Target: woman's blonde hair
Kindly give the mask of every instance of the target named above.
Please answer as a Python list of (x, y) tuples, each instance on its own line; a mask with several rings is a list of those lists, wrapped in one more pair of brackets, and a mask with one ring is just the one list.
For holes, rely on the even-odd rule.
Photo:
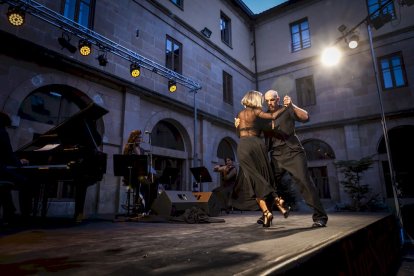
[(252, 90), (248, 92), (247, 92), (243, 98), (242, 97), (241, 104), (245, 107), (253, 107), (262, 108), (263, 100), (263, 96), (261, 92)]

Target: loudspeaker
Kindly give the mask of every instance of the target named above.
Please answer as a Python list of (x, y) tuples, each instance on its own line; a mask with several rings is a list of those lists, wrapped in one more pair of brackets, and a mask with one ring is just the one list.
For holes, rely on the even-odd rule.
[(156, 198), (152, 205), (152, 210), (158, 215), (166, 217), (170, 216), (174, 216), (180, 213), (182, 213), (187, 209), (197, 206), (197, 200), (191, 191), (183, 191), (165, 190)]
[(217, 196), (212, 192), (193, 192), (194, 197), (197, 199), (197, 206), (201, 209), (205, 211), (208, 215), (212, 217), (219, 216), (221, 209), (217, 201)]

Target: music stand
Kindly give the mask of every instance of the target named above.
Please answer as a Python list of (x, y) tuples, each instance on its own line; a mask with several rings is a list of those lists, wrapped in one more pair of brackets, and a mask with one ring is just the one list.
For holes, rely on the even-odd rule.
[(178, 175), (178, 171), (179, 172), (178, 168), (166, 167), (163, 171), (162, 175), (159, 180), (160, 183), (168, 183), (169, 185), (170, 190), (171, 188), (172, 180), (174, 180), (175, 181)]
[(190, 168), (191, 172), (192, 172), (193, 176), (196, 180), (199, 192), (202, 192), (202, 188), (201, 184), (205, 182), (212, 182), (212, 179), (210, 174), (206, 167), (202, 166), (203, 167), (196, 167)]
[[(113, 167), (115, 176), (123, 176), (124, 178), (128, 178), (128, 186), (131, 187), (131, 179), (136, 178), (140, 176), (147, 176), (147, 170), (148, 164), (146, 155), (133, 155), (113, 154)], [(128, 188), (127, 195), (127, 216), (129, 216), (130, 206), (130, 197), (131, 193), (130, 188)]]

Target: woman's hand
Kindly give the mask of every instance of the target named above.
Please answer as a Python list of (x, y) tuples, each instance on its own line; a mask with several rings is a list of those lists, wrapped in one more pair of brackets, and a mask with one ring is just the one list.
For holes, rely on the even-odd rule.
[(235, 121), (234, 124), (237, 129), (240, 123), (240, 119), (238, 118), (234, 118)]

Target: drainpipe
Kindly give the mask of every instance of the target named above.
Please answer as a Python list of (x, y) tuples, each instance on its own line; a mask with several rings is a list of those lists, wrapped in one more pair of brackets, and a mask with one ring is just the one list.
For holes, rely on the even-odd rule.
[(253, 42), (250, 44), (253, 45), (254, 55), (253, 54), (254, 64), (254, 72), (255, 86), (255, 90), (259, 91), (258, 82), (257, 64), (256, 47), (255, 29), (255, 26), (253, 25), (251, 25), (251, 29), (253, 34)]

